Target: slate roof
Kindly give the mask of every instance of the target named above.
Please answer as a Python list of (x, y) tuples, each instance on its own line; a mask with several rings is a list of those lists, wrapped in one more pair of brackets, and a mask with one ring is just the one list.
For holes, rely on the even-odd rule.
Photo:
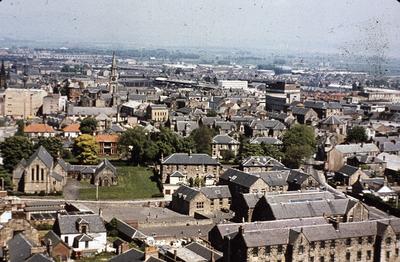
[(261, 231), (248, 231), (243, 235), (243, 239), (245, 243), (246, 247), (270, 246), (273, 245), (284, 245), (288, 243), (289, 243), (289, 230), (291, 229), (283, 228), (281, 229), (277, 228), (279, 229), (266, 230), (259, 232)]
[(284, 219), (310, 217), (316, 216), (331, 215), (345, 215), (352, 201), (348, 199), (339, 199), (331, 200), (327, 200), (312, 201), (304, 202), (284, 203), (270, 204), (271, 211), (275, 219)]
[(223, 173), (220, 177), (220, 179), (227, 181), (231, 183), (237, 184), (248, 188), (252, 186), (256, 181), (260, 179), (260, 177), (235, 169), (231, 168), (228, 169), (228, 170)]
[(189, 202), (190, 201), (196, 197), (200, 192), (198, 189), (198, 188), (189, 187), (184, 185), (181, 185), (173, 194), (173, 196), (181, 198), (184, 200)]
[(77, 228), (76, 223), (79, 218), (84, 219), (88, 222), (89, 226), (89, 232), (92, 233), (99, 233), (106, 232), (106, 228), (105, 228), (103, 219), (99, 216), (90, 214), (91, 215), (62, 215), (58, 216), (54, 225), (53, 229), (58, 235), (65, 234), (79, 234), (79, 232)]
[(371, 143), (363, 143), (365, 144), (358, 143), (360, 144), (356, 144), (338, 145), (335, 147), (335, 149), (345, 154), (358, 153), (378, 152), (379, 152), (379, 149), (375, 144)]
[(249, 142), (252, 144), (262, 144), (262, 143), (270, 145), (280, 145), (284, 143), (280, 140), (276, 138), (272, 137), (255, 137)]
[(176, 171), (174, 172), (169, 176), (172, 177), (185, 177), (180, 171)]
[(286, 126), (284, 124), (277, 120), (253, 120), (250, 125), (250, 126), (252, 129), (261, 130), (271, 130), (269, 129), (276, 130), (285, 130), (286, 128)]
[(212, 143), (215, 144), (234, 144), (236, 145), (241, 144), (238, 141), (231, 137), (227, 135), (217, 135), (212, 139)]
[(344, 123), (339, 118), (334, 115), (333, 115), (331, 116), (330, 116), (322, 121), (321, 123), (327, 125), (343, 125)]
[(54, 160), (53, 158), (43, 146), (40, 146), (31, 156), (28, 160), (26, 164), (29, 165), (37, 158), (38, 158), (45, 164), (47, 168), (51, 168)]
[(236, 130), (236, 124), (232, 122), (228, 121), (215, 121), (214, 123), (215, 127), (217, 127), (221, 129), (222, 130)]
[(195, 121), (177, 121), (176, 124), (176, 128), (178, 132), (181, 132), (187, 130), (194, 130), (198, 128), (199, 126), (197, 122)]
[(116, 166), (114, 166), (110, 163), (108, 159), (104, 159), (97, 167), (95, 173), (97, 174), (104, 170), (104, 169), (109, 168), (115, 175), (117, 171), (115, 167)]
[(260, 199), (264, 196), (263, 194), (253, 193), (246, 193), (241, 195), (248, 209), (249, 208), (254, 208)]
[(127, 251), (110, 259), (109, 262), (140, 262), (144, 261), (144, 254), (142, 251), (134, 249), (131, 249)]
[(36, 254), (30, 257), (30, 258), (25, 261), (27, 262), (53, 262), (55, 261), (51, 258), (43, 254)]
[(65, 246), (69, 248), (69, 247), (56, 233), (52, 230), (50, 230), (44, 237), (45, 244), (46, 243), (50, 240), (53, 246), (53, 247), (59, 244), (59, 243), (63, 243)]
[(185, 246), (186, 249), (188, 249), (204, 258), (208, 261), (211, 261), (212, 253), (214, 254), (214, 261), (218, 261), (217, 260), (222, 258), (223, 255), (219, 252), (210, 249), (205, 246), (200, 244), (196, 242), (193, 242)]
[(175, 153), (165, 158), (162, 162), (162, 164), (172, 165), (219, 165), (219, 162), (214, 159), (208, 155), (207, 154), (179, 153)]
[(345, 165), (336, 172), (343, 174), (347, 176), (350, 176), (357, 172), (359, 169), (360, 168), (349, 165)]
[(7, 243), (9, 250), (10, 261), (17, 262), (24, 261), (31, 256), (31, 251), (32, 247), (36, 246), (35, 244), (24, 235), (20, 233), (16, 235), (10, 240)]
[(252, 175), (257, 175), (261, 178), (270, 186), (283, 186), (287, 185), (287, 180), (290, 171), (286, 170), (281, 170), (279, 171), (269, 171), (265, 172), (255, 173)]
[(67, 114), (71, 116), (72, 115), (84, 115), (97, 116), (100, 114), (104, 114), (108, 116), (113, 116), (117, 114), (117, 108), (113, 107), (79, 107), (70, 105), (67, 110)]
[(289, 191), (282, 193), (276, 194), (278, 193), (268, 193), (264, 195), (265, 198), (267, 202), (271, 204), (284, 203), (296, 203), (316, 201), (328, 200), (333, 200), (337, 197), (331, 193), (327, 191), (308, 190), (310, 191), (296, 192), (298, 191)]
[(117, 225), (117, 230), (124, 235), (132, 239), (145, 239), (147, 236), (135, 228), (131, 226), (123, 221), (118, 219), (116, 219)]
[(222, 185), (220, 186), (208, 186), (200, 188), (200, 192), (204, 194), (208, 199), (214, 199), (227, 198), (231, 198), (231, 194), (228, 186)]
[(383, 142), (379, 147), (382, 153), (383, 152), (396, 152), (394, 153), (400, 152), (400, 142), (392, 143), (394, 142)]
[(284, 165), (277, 160), (271, 157), (267, 156), (251, 156), (246, 158), (241, 162), (241, 166), (244, 167), (268, 167), (277, 166), (284, 167)]
[(293, 107), (291, 108), (293, 115), (300, 115), (304, 116), (305, 115), (310, 111), (313, 109), (309, 108), (297, 107)]

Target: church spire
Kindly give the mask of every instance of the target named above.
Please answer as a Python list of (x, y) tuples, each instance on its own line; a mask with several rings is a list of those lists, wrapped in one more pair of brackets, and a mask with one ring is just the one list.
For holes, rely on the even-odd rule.
[(112, 65), (111, 64), (110, 82), (109, 84), (110, 88), (110, 93), (116, 93), (117, 91), (117, 87), (118, 83), (117, 82), (118, 78), (117, 67), (116, 61), (115, 52), (113, 52)]
[(0, 71), (0, 88), (7, 88), (7, 76), (4, 63), (4, 60), (2, 60)]

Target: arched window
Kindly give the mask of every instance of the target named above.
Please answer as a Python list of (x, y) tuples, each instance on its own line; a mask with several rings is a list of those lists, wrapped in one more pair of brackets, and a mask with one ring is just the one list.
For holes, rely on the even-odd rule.
[(42, 167), (41, 172), (41, 180), (44, 181), (44, 170)]
[(31, 180), (34, 181), (35, 179), (35, 174), (34, 173), (35, 169), (33, 167), (31, 170)]

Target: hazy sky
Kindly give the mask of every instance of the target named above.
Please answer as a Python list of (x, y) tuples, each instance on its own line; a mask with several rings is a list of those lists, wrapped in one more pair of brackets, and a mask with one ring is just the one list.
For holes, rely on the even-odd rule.
[(171, 47), (178, 46), (201, 47), (224, 47), (255, 48), (303, 51), (342, 52), (379, 52), (384, 48), (386, 54), (400, 56), (400, 3), (396, 0), (106, 0), (1, 0), (0, 5), (0, 37), (35, 40), (82, 42), (124, 42), (139, 47)]

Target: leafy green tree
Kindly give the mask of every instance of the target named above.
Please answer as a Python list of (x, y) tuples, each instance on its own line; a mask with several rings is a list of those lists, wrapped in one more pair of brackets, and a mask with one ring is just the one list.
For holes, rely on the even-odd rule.
[(223, 160), (223, 161), (227, 162), (233, 159), (234, 159), (235, 155), (234, 154), (231, 150), (222, 150), (221, 152), (221, 156)]
[(0, 143), (0, 149), (2, 157), (3, 157), (4, 167), (8, 172), (12, 172), (14, 166), (18, 164), (21, 159), (28, 159), (33, 152), (33, 146), (31, 142), (28, 137), (22, 136), (14, 136), (12, 137), (8, 137), (4, 141)]
[(291, 129), (287, 130), (283, 137), (283, 148), (285, 156), (284, 164), (292, 168), (298, 168), (305, 159), (310, 158), (314, 154), (316, 145), (315, 135), (314, 130), (312, 127), (304, 125), (294, 125)]
[(145, 149), (145, 144), (148, 139), (144, 130), (142, 127), (133, 127), (135, 128), (128, 129), (121, 135), (119, 139), (118, 146), (119, 150), (123, 153), (123, 155), (135, 164), (139, 164), (142, 162)]
[(198, 176), (194, 179), (193, 186), (197, 187), (201, 187), (205, 185), (205, 180), (201, 178)]
[(261, 147), (263, 151), (263, 156), (269, 156), (278, 160), (284, 159), (284, 153), (282, 150), (282, 149), (275, 145), (267, 144), (263, 143), (262, 142)]
[(36, 149), (42, 146), (51, 154), (53, 158), (57, 158), (60, 156), (63, 149), (63, 145), (61, 139), (57, 137), (39, 137), (39, 138), (36, 145), (35, 143), (34, 149)]
[(92, 136), (97, 129), (97, 127), (98, 123), (96, 119), (91, 117), (88, 117), (84, 119), (80, 122), (80, 130), (82, 134), (91, 134)]
[(24, 130), (25, 124), (24, 120), (19, 120), (16, 122), (17, 126), (17, 132), (14, 134), (17, 136), (25, 136)]
[(190, 138), (194, 141), (196, 152), (199, 153), (211, 154), (211, 144), (214, 133), (212, 129), (206, 126), (202, 126), (192, 131), (190, 135)]
[(87, 165), (97, 164), (99, 160), (97, 155), (98, 149), (98, 145), (95, 139), (92, 135), (87, 134), (83, 134), (78, 137), (75, 140), (73, 148), (73, 152), (75, 156), (81, 164), (89, 164)]
[(240, 156), (241, 160), (250, 156), (260, 156), (264, 155), (264, 154), (263, 150), (260, 144), (252, 144), (247, 141), (244, 141), (242, 147), (241, 146)]
[(347, 142), (353, 143), (357, 143), (366, 142), (368, 139), (365, 128), (361, 126), (354, 126), (354, 127), (350, 129), (347, 133)]

